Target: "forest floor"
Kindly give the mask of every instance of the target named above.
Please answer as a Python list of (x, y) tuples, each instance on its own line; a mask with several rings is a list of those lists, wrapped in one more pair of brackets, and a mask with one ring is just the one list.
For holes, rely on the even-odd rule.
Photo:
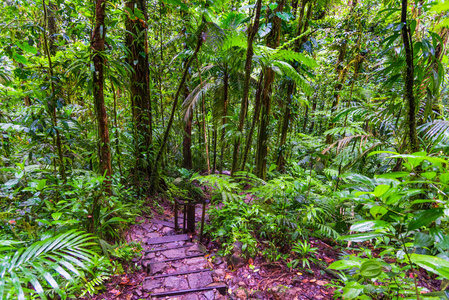
[[(217, 292), (204, 296), (202, 292), (190, 295), (172, 297), (171, 300), (251, 299), (286, 299), (297, 300), (318, 299), (328, 300), (333, 298), (333, 289), (326, 286), (334, 278), (313, 264), (306, 270), (289, 270), (284, 264), (276, 262), (272, 263), (267, 262), (261, 257), (250, 258), (245, 265), (237, 269), (233, 269), (224, 258), (215, 255), (218, 245), (210, 241), (204, 241), (205, 251), (204, 257), (207, 262), (205, 266), (214, 270), (214, 280), (224, 281), (227, 285), (227, 295), (223, 297)], [(145, 282), (151, 275), (146, 265), (146, 254), (134, 260), (128, 266), (124, 265), (124, 273), (114, 276), (105, 283), (106, 291), (90, 298), (94, 300), (127, 300), (150, 299), (155, 288)], [(173, 212), (167, 203), (163, 214), (154, 211), (152, 217), (144, 216), (136, 217), (136, 223), (130, 226), (126, 233), (126, 242), (138, 242), (145, 245), (145, 239), (156, 235), (175, 234), (170, 228), (159, 226), (154, 227), (152, 220), (160, 220), (173, 221)], [(310, 243), (319, 249), (317, 258), (328, 263), (332, 262), (337, 258), (338, 253), (330, 246), (321, 240), (311, 239)], [(198, 210), (196, 216), (197, 221), (201, 214)], [(194, 234), (193, 240), (199, 238)]]
[[(209, 277), (199, 278), (198, 281), (217, 282), (225, 282), (227, 286), (227, 296), (222, 296), (216, 291), (203, 292), (171, 297), (171, 300), (253, 299), (276, 300), (280, 299), (297, 300), (310, 299), (329, 300), (334, 298), (334, 289), (328, 285), (337, 278), (324, 270), (323, 266), (327, 266), (339, 259), (342, 250), (330, 241), (321, 240), (311, 237), (309, 241), (312, 246), (318, 248), (315, 257), (324, 265), (320, 267), (312, 263), (310, 268), (290, 270), (283, 262), (267, 262), (263, 257), (259, 256), (248, 259), (243, 266), (235, 269), (227, 262), (226, 258), (217, 256), (218, 246), (215, 242), (205, 239), (201, 247), (204, 253), (199, 262), (199, 267), (213, 270), (213, 279)], [(106, 290), (101, 294), (88, 298), (95, 300), (127, 300), (152, 299), (151, 296), (158, 288), (165, 287), (146, 283), (152, 274), (147, 267), (148, 258), (145, 254), (135, 259), (128, 266), (124, 265), (124, 272), (113, 277), (105, 283)], [(172, 209), (168, 202), (161, 199), (164, 210), (153, 210), (153, 216), (143, 216), (137, 217), (134, 224), (130, 226), (126, 233), (126, 242), (138, 242), (145, 246), (145, 241), (148, 237), (174, 235), (174, 231), (170, 228), (157, 224), (157, 220), (173, 222), (174, 218)], [(420, 270), (418, 276), (420, 285), (434, 291), (438, 290), (440, 281), (430, 278), (424, 270)], [(201, 213), (199, 208), (196, 212), (196, 221), (200, 220)], [(192, 241), (198, 243), (198, 235), (191, 235)], [(344, 250), (348, 253), (355, 251), (352, 249)], [(371, 244), (362, 246), (372, 248)], [(168, 273), (177, 271), (172, 268)], [(176, 263), (169, 266), (176, 268)], [(190, 282), (186, 275), (185, 277), (186, 282)], [(178, 265), (186, 264), (185, 260)]]

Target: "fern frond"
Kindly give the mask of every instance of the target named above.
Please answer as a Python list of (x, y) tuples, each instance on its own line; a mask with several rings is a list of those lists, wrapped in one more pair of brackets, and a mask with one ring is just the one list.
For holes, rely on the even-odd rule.
[(295, 62), (299, 62), (305, 65), (310, 68), (314, 68), (318, 66), (317, 62), (314, 59), (307, 56), (302, 53), (296, 52), (292, 50), (282, 50), (278, 51), (270, 57), (273, 60), (280, 60), (292, 63)]
[(334, 229), (327, 225), (319, 223), (317, 223), (316, 226), (318, 227), (318, 231), (317, 232), (325, 237), (334, 239), (335, 240), (340, 237), (340, 234), (334, 230)]
[(309, 83), (288, 63), (283, 61), (278, 60), (273, 62), (272, 61), (272, 66), (279, 68), (277, 69), (279, 70), (273, 69), (282, 75), (284, 75), (290, 77), (296, 84), (305, 94), (310, 96), (312, 94), (312, 90)]

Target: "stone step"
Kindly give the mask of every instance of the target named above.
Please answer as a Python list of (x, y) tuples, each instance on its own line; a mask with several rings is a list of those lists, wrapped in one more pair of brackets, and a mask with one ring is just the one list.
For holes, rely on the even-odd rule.
[(204, 256), (204, 254), (203, 253), (199, 253), (201, 254), (188, 255), (180, 257), (167, 259), (166, 260), (156, 261), (152, 261), (148, 263), (150, 264), (157, 264), (170, 262), (178, 260), (188, 259), (200, 257)]
[(144, 279), (154, 279), (167, 277), (172, 276), (177, 276), (193, 274), (198, 273), (209, 272), (213, 272), (209, 269), (199, 269), (197, 270), (191, 270), (182, 272), (167, 274), (158, 275), (154, 276), (147, 277)]
[(177, 235), (167, 236), (152, 238), (146, 239), (145, 243), (149, 245), (161, 244), (166, 243), (180, 241), (187, 241), (191, 239), (189, 235), (185, 234), (179, 234)]
[(223, 295), (226, 295), (227, 289), (227, 285), (223, 283), (214, 283), (207, 286), (203, 287), (189, 289), (185, 289), (170, 291), (155, 293), (151, 295), (151, 297), (158, 298), (164, 297), (177, 296), (186, 294), (191, 293), (195, 293), (207, 291), (216, 289), (218, 291)]
[(189, 245), (184, 245), (172, 247), (166, 248), (160, 248), (156, 249), (148, 250), (145, 251), (145, 254), (164, 251), (170, 250), (174, 250), (179, 249), (186, 248), (194, 246), (194, 244), (187, 244)]
[(162, 220), (156, 219), (152, 219), (151, 222), (153, 223), (162, 225), (168, 227), (175, 228), (175, 226), (174, 222), (170, 222)]

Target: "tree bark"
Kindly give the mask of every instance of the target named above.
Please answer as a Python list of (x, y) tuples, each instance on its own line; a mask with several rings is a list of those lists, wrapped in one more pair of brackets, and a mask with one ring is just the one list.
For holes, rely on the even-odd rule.
[(239, 119), (239, 123), (237, 129), (237, 133), (238, 135), (234, 144), (233, 161), (232, 160), (231, 176), (237, 171), (238, 167), (239, 153), (240, 149), (241, 141), (243, 137), (243, 128), (246, 117), (248, 106), (248, 102), (250, 86), (252, 59), (254, 53), (253, 46), (253, 42), (259, 28), (261, 7), (262, 0), (258, 0), (256, 4), (256, 11), (253, 24), (249, 26), (248, 30), (247, 49), (245, 65), (245, 76), (243, 88), (243, 95), (240, 110)]
[[(117, 158), (117, 162), (119, 170), (120, 175), (123, 179), (123, 175), (121, 163), (121, 154), (119, 142), (119, 136), (118, 127), (119, 129), (117, 118), (117, 95), (115, 90), (114, 85), (111, 80), (111, 89), (113, 94), (114, 106), (114, 115), (115, 139), (116, 139), (115, 143), (115, 147)], [(118, 90), (117, 93), (119, 92)]]
[(224, 108), (223, 106), (222, 127), (221, 139), (220, 143), (221, 145), (220, 162), (220, 166), (219, 170), (220, 174), (222, 174), (224, 161), (224, 151), (226, 146), (225, 139), (226, 128), (225, 127), (227, 123), (227, 117), (228, 99), (229, 79), (229, 75), (227, 66), (225, 66), (225, 69), (223, 81), (223, 102)]
[(252, 145), (252, 138), (257, 124), (258, 124), (260, 112), (260, 101), (262, 93), (262, 84), (264, 76), (262, 71), (259, 77), (259, 79), (255, 97), (255, 102), (254, 115), (252, 121), (251, 127), (246, 140), (246, 144), (243, 156), (241, 170), (244, 171), (249, 151)]
[(53, 67), (51, 58), (51, 54), (49, 45), (47, 37), (47, 24), (48, 20), (47, 7), (44, 0), (43, 0), (44, 20), (44, 46), (46, 54), (48, 61), (48, 68), (50, 76), (50, 82), (52, 94), (51, 99), (48, 103), (48, 110), (50, 113), (56, 137), (56, 146), (58, 153), (59, 163), (59, 167), (60, 175), (64, 183), (66, 182), (66, 177), (65, 166), (63, 156), (61, 139), (59, 129), (57, 128), (56, 99), (56, 89), (54, 79)]
[[(96, 14), (96, 20), (93, 32), (91, 45), (92, 51), (93, 49), (92, 60), (94, 65), (93, 84), (93, 92), (94, 104), (98, 126), (99, 142), (99, 165), (101, 174), (110, 177), (112, 173), (108, 120), (104, 98), (104, 64), (105, 62), (103, 54), (105, 47), (105, 41), (106, 29), (105, 25), (106, 9), (106, 0), (96, 0), (96, 6), (95, 10)], [(106, 180), (107, 190), (110, 194), (110, 180)]]
[[(336, 71), (337, 75), (336, 80), (336, 85), (334, 91), (333, 97), (334, 99), (331, 108), (331, 115), (335, 112), (338, 107), (340, 98), (340, 93), (343, 87), (343, 84), (346, 77), (347, 72), (346, 68), (344, 68), (343, 64), (347, 51), (348, 40), (346, 38), (340, 47), (336, 65)], [(349, 15), (351, 16), (353, 11), (357, 4), (357, 0), (353, 1), (349, 1), (348, 4), (351, 7)], [(326, 137), (326, 144), (331, 144), (333, 137), (330, 133)], [(328, 129), (332, 129), (334, 125), (330, 120), (329, 124)], [(344, 33), (348, 33), (348, 28), (346, 28)]]
[[(186, 169), (191, 170), (192, 168), (192, 155), (191, 148), (192, 132), (192, 128), (193, 112), (191, 112), (188, 118), (185, 123), (184, 131), (183, 144), (183, 167)], [(189, 93), (189, 88), (188, 90), (187, 84), (185, 84), (184, 91), (184, 99), (188, 97)]]
[[(269, 128), (271, 108), (271, 102), (272, 86), (275, 76), (274, 70), (270, 68), (265, 68), (264, 84), (261, 101), (261, 121), (259, 129), (257, 153), (256, 154), (256, 168), (255, 173), (259, 178), (266, 179), (268, 153), (269, 131), (268, 133)], [(285, 0), (279, 0), (278, 5), (274, 13), (271, 21), (272, 23), (272, 29), (268, 35), (266, 45), (269, 47), (274, 49), (278, 47), (280, 41), (281, 25), (281, 19), (275, 14), (283, 11)]]
[[(284, 155), (285, 151), (285, 145), (287, 138), (288, 130), (291, 117), (291, 103), (296, 86), (291, 80), (288, 84), (287, 93), (287, 103), (285, 109), (282, 127), (280, 141), (278, 149), (277, 166), (278, 171), (282, 171), (285, 166), (285, 159)], [(300, 36), (302, 33), (307, 31), (309, 22), (308, 21), (311, 15), (313, 8), (313, 3), (309, 3), (309, 0), (302, 0), (297, 32), (297, 36)], [(306, 36), (296, 41), (293, 49), (295, 52), (299, 52), (301, 45), (305, 42), (307, 37)], [(306, 17), (304, 21), (304, 14), (306, 5), (308, 8)], [(294, 69), (298, 69), (297, 67)]]
[(419, 151), (419, 142), (417, 137), (416, 124), (416, 105), (414, 93), (413, 89), (414, 83), (414, 68), (412, 46), (412, 35), (410, 31), (410, 28), (407, 22), (407, 8), (408, 0), (402, 0), (401, 22), (403, 25), (401, 32), (405, 53), (406, 63), (406, 67), (404, 89), (404, 98), (408, 105), (408, 130), (409, 148), (411, 152), (415, 152)]
[(132, 18), (129, 14), (126, 19), (126, 28), (127, 32), (126, 39), (126, 44), (129, 50), (127, 61), (133, 70), (130, 76), (130, 92), (135, 130), (134, 134), (135, 146), (135, 159), (138, 160), (136, 167), (138, 171), (144, 173), (149, 177), (151, 168), (149, 163), (144, 163), (143, 160), (147, 159), (151, 146), (152, 141), (151, 122), (151, 108), (149, 82), (148, 53), (147, 38), (147, 9), (145, 0), (128, 0), (125, 4), (125, 8), (129, 9), (133, 14), (138, 8), (145, 18), (142, 20), (137, 17)]

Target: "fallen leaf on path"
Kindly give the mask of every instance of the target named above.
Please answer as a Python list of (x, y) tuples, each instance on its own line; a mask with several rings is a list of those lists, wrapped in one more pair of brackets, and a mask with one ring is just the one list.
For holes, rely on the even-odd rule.
[(326, 263), (331, 263), (335, 260), (326, 256), (324, 256), (324, 261), (325, 259)]
[(120, 283), (120, 285), (124, 285), (128, 284), (129, 280), (129, 278), (127, 277), (122, 277)]
[(329, 282), (327, 282), (323, 280), (317, 280), (316, 283), (318, 285), (323, 286), (327, 284)]
[(113, 289), (109, 291), (116, 296), (119, 296), (121, 293), (119, 290)]

